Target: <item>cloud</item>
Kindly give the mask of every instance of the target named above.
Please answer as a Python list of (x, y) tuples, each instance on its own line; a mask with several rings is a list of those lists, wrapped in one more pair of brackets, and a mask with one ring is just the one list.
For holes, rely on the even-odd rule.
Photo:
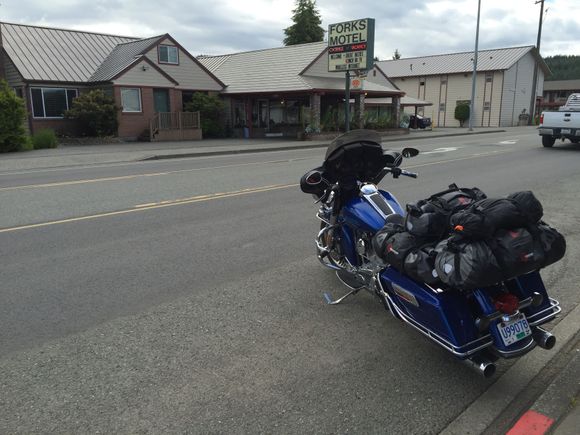
[[(131, 36), (147, 37), (160, 34), (169, 33), (194, 54), (220, 54), (282, 46), (284, 35), (283, 30), (292, 24), (291, 17), (295, 4), (294, 0), (247, 0), (243, 2), (232, 0), (177, 0), (161, 3), (151, 0), (28, 0), (24, 2), (8, 1), (2, 5), (3, 21), (52, 26)], [(316, 0), (323, 21), (322, 25), (326, 30), (329, 24), (353, 19), (369, 17), (376, 20), (375, 54), (382, 59), (389, 59), (397, 48), (404, 57), (474, 50), (477, 9), (477, 0), (407, 0), (403, 2), (367, 0)], [(483, 49), (527, 45), (535, 45), (540, 11), (534, 0), (482, 0), (479, 47)], [(580, 54), (580, 27), (576, 24), (580, 13), (580, 3), (563, 0), (546, 1), (547, 12), (543, 29), (541, 50), (543, 55), (566, 54)]]

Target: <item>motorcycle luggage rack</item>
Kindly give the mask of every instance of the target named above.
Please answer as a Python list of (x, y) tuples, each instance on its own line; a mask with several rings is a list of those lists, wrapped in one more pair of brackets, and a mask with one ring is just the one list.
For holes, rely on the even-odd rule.
[(545, 309), (527, 317), (528, 322), (530, 326), (536, 326), (545, 323), (550, 320), (556, 317), (562, 310), (558, 301), (552, 298), (549, 298), (550, 306)]

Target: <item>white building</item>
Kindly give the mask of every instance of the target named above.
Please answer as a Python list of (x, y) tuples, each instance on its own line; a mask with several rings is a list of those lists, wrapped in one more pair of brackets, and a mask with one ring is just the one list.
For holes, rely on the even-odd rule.
[[(550, 73), (549, 68), (533, 46), (519, 47), (478, 51), (478, 58), (474, 126), (499, 127), (518, 125), (519, 116), (524, 110), (527, 114), (534, 111), (532, 95), (534, 68), (537, 64), (537, 97), (541, 98), (543, 91), (544, 76)], [(474, 51), (468, 52), (429, 56), (377, 62), (375, 68), (384, 74), (409, 97), (432, 102), (433, 106), (419, 109), (419, 113), (432, 118), (434, 125), (444, 127), (459, 127), (459, 121), (454, 118), (455, 107), (460, 103), (471, 101), (472, 76)]]

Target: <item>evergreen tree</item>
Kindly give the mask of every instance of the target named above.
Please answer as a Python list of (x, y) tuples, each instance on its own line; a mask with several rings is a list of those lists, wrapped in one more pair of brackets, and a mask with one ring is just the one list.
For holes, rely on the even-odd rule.
[(396, 60), (401, 59), (401, 55), (399, 51), (397, 50), (399, 49), (396, 49), (392, 57), (393, 60)]
[(316, 0), (296, 0), (296, 9), (294, 9), (292, 19), (294, 24), (284, 30), (285, 35), (284, 42), (286, 46), (306, 43), (323, 41), (324, 35), (324, 29), (320, 26), (321, 22), (320, 14), (316, 8)]
[(552, 73), (546, 80), (563, 80), (580, 79), (580, 56), (576, 55), (556, 55), (544, 58), (545, 61)]

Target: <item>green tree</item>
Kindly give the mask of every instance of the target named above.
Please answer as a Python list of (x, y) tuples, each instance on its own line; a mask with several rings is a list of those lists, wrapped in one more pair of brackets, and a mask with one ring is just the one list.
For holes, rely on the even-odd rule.
[(198, 92), (193, 94), (191, 101), (185, 104), (184, 110), (188, 112), (200, 112), (200, 117), (202, 130), (204, 137), (223, 137), (225, 134), (225, 129), (223, 121), (224, 109), (224, 105), (218, 96), (212, 96)]
[(465, 121), (469, 120), (470, 114), (470, 108), (469, 103), (458, 102), (458, 103), (455, 109), (454, 116), (460, 123), (460, 125), (462, 128), (465, 122)]
[(106, 94), (103, 90), (96, 89), (82, 94), (73, 101), (72, 108), (65, 113), (65, 118), (77, 120), (81, 127), (84, 135), (94, 137), (112, 136), (117, 134), (118, 124), (117, 113), (119, 109), (114, 105), (114, 99)]
[(293, 10), (292, 20), (294, 24), (284, 30), (285, 35), (284, 42), (286, 46), (306, 43), (323, 41), (324, 35), (324, 29), (320, 26), (321, 22), (320, 14), (316, 8), (316, 0), (296, 0), (296, 9)]
[(556, 55), (554, 56), (546, 57), (544, 60), (550, 69), (552, 74), (546, 80), (565, 80), (578, 79), (580, 76), (580, 55)]
[(26, 113), (23, 99), (18, 97), (13, 90), (8, 85), (6, 81), (0, 79), (0, 152), (8, 152), (21, 150), (26, 146), (28, 141), (25, 130), (24, 125), (26, 117)]
[(396, 49), (392, 57), (393, 60), (396, 60), (401, 59), (401, 55), (399, 51), (397, 50), (399, 49)]

